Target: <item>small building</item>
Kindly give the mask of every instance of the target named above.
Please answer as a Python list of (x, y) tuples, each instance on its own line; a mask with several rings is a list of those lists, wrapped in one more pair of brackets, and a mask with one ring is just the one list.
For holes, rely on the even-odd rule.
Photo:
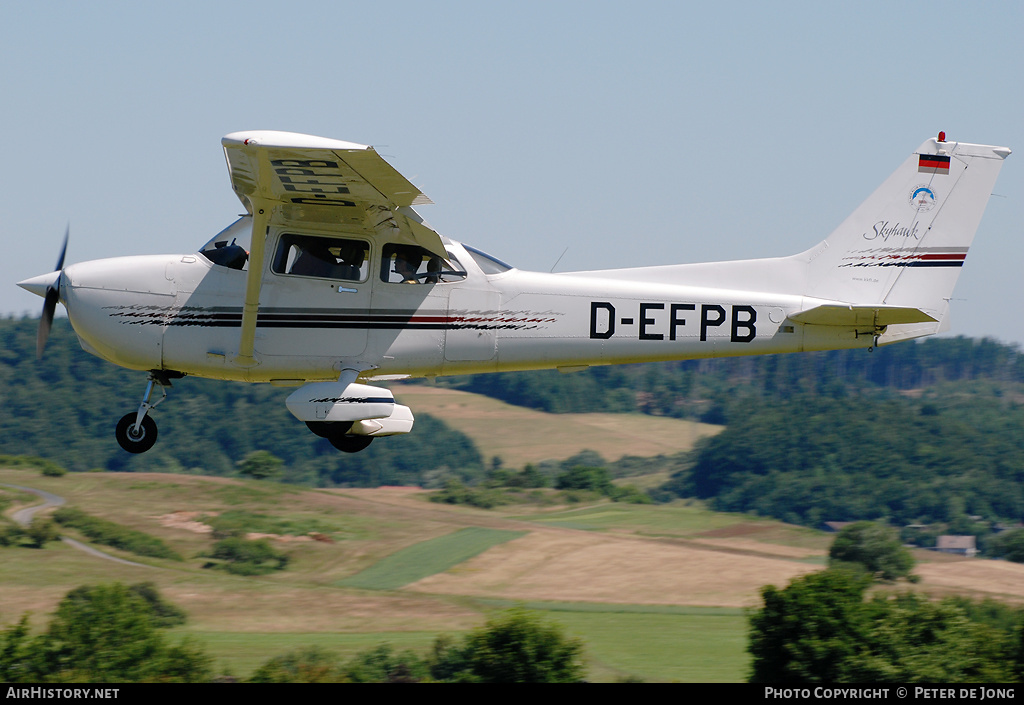
[(972, 557), (978, 553), (976, 546), (976, 537), (972, 535), (942, 535), (937, 538), (936, 550), (940, 552), (967, 556)]

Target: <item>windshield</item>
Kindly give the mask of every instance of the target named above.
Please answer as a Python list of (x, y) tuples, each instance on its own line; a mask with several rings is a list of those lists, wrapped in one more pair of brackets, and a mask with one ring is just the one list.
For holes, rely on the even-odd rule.
[(246, 269), (251, 241), (252, 220), (251, 216), (243, 216), (213, 237), (200, 249), (200, 253), (216, 265), (242, 270)]
[(504, 273), (514, 268), (504, 262), (473, 247), (463, 244), (464, 247), (484, 273), (488, 275)]

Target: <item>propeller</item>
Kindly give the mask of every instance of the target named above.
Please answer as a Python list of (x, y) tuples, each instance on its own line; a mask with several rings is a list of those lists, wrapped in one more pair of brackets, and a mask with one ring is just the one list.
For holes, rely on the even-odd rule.
[(42, 314), (37, 332), (37, 359), (41, 359), (50, 331), (55, 311), (60, 295), (60, 285), (63, 272), (63, 267), (69, 236), (69, 224), (66, 230), (63, 245), (55, 269), (59, 274), (46, 289)]

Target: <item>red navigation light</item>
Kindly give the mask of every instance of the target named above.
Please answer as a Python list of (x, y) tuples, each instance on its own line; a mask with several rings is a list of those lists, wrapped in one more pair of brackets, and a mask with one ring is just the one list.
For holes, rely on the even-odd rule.
[(943, 130), (938, 133), (938, 142), (945, 142), (946, 140), (946, 134)]

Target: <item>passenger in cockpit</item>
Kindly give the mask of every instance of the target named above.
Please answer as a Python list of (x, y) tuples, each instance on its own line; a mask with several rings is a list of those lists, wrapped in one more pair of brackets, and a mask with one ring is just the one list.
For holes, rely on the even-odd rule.
[(309, 237), (302, 244), (302, 250), (289, 272), (290, 274), (321, 277), (329, 277), (333, 266), (336, 260), (329, 250), (326, 243), (320, 243)]

